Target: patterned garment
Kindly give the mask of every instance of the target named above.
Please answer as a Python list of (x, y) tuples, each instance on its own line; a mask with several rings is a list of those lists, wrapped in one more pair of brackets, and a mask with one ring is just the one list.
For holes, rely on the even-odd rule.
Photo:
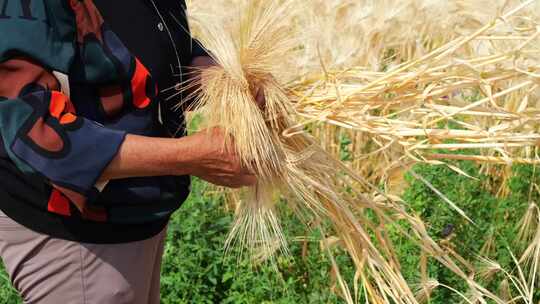
[[(158, 88), (147, 68), (133, 56), (107, 25), (91, 0), (2, 0), (0, 6), (0, 142), (0, 158), (13, 164), (26, 177), (39, 178), (51, 188), (47, 196), (31, 200), (32, 207), (65, 217), (74, 217), (93, 222), (140, 223), (148, 222), (169, 216), (186, 196), (188, 182), (184, 177), (182, 189), (174, 189), (180, 184), (173, 177), (133, 179), (113, 182), (106, 187), (102, 196), (95, 185), (103, 170), (115, 156), (127, 133), (150, 136), (161, 136), (165, 133), (162, 125), (158, 123)], [(182, 56), (182, 64), (188, 62), (196, 53), (189, 51)], [(189, 33), (183, 32), (180, 43), (191, 45)], [(125, 203), (115, 205), (114, 200)]]

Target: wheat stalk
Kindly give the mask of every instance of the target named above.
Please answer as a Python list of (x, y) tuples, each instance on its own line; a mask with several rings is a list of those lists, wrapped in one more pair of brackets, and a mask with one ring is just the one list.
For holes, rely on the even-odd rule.
[[(443, 29), (433, 20), (423, 25), (419, 35), (425, 40), (419, 44), (409, 34), (382, 48), (383, 43), (396, 37), (385, 24), (385, 35), (362, 28), (369, 42), (352, 64), (348, 58), (358, 50), (337, 53), (294, 34), (304, 24), (321, 22), (317, 19), (302, 21), (315, 15), (296, 13), (295, 8), (310, 9), (305, 1), (231, 1), (239, 12), (210, 22), (190, 4), (191, 20), (198, 38), (210, 52), (219, 66), (204, 70), (188, 87), (197, 87), (197, 111), (205, 118), (206, 126), (220, 126), (230, 135), (244, 165), (252, 170), (260, 179), (256, 187), (243, 190), (227, 245), (240, 247), (252, 257), (267, 258), (279, 250), (288, 255), (287, 242), (281, 230), (276, 206), (280, 197), (287, 197), (286, 204), (304, 221), (315, 218), (328, 220), (357, 267), (353, 294), (336, 270), (342, 295), (348, 303), (357, 301), (358, 290), (363, 290), (367, 301), (374, 303), (418, 303), (417, 299), (400, 272), (398, 260), (384, 231), (387, 225), (405, 220), (412, 230), (400, 232), (419, 246), (423, 252), (437, 260), (468, 283), (470, 297), (450, 286), (440, 286), (453, 290), (468, 302), (486, 303), (487, 298), (501, 304), (506, 302), (473, 280), (468, 271), (461, 268), (468, 263), (454, 252), (449, 252), (431, 239), (422, 220), (408, 213), (404, 203), (372, 185), (386, 176), (388, 168), (407, 167), (410, 162), (441, 164), (442, 159), (465, 159), (488, 163), (537, 163), (538, 121), (540, 115), (533, 100), (539, 86), (538, 41), (540, 31), (535, 19), (522, 14), (534, 1), (527, 1), (505, 11), (501, 5), (498, 18), (473, 18), (464, 15), (464, 24), (475, 29), (465, 34), (456, 32), (448, 37), (441, 35)], [(366, 164), (353, 163), (354, 170), (334, 158), (336, 128), (345, 129), (355, 138), (354, 154)], [(332, 17), (370, 18), (366, 15), (350, 13), (359, 4), (352, 1), (327, 1), (329, 10), (336, 9)], [(517, 287), (523, 300), (530, 300), (530, 289), (522, 274), (517, 278), (508, 274), (509, 280)], [(479, 150), (477, 155), (457, 155), (445, 153), (432, 153), (432, 149)], [(406, 4), (396, 5), (394, 11), (388, 12), (389, 25), (396, 23), (397, 16), (410, 9)], [(253, 100), (257, 89), (261, 89), (267, 101), (266, 108), (261, 111)], [(367, 166), (377, 166), (371, 179), (361, 175)], [(429, 284), (420, 298), (425, 298), (436, 284)], [(328, 141), (305, 132), (308, 127), (315, 135), (326, 134)], [(292, 58), (302, 53), (309, 54), (305, 60)], [(417, 10), (428, 16), (428, 10), (420, 6)], [(433, 25), (440, 33), (430, 32), (429, 25)], [(456, 5), (468, 6), (468, 1), (458, 1)], [(382, 2), (374, 10), (390, 6)], [(446, 201), (466, 217), (452, 201)], [(342, 36), (359, 43), (347, 33)], [(365, 215), (368, 209), (375, 218)], [(485, 277), (493, 274), (484, 270)]]

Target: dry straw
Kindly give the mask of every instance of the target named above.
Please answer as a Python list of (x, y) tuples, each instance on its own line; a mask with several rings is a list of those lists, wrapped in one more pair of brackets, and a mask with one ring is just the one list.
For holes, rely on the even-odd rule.
[[(490, 163), (539, 163), (535, 150), (539, 142), (537, 99), (539, 80), (539, 24), (530, 7), (535, 0), (511, 5), (510, 1), (497, 1), (496, 11), (472, 16), (466, 13), (473, 8), (470, 1), (441, 2), (435, 11), (424, 1), (312, 1), (241, 1), (203, 1), (190, 4), (191, 21), (198, 38), (220, 65), (203, 71), (189, 86), (196, 86), (197, 110), (204, 118), (206, 127), (220, 126), (230, 135), (243, 163), (260, 177), (257, 186), (240, 192), (235, 221), (226, 245), (240, 247), (253, 258), (265, 259), (280, 250), (287, 255), (287, 242), (281, 230), (277, 205), (282, 197), (299, 219), (307, 223), (314, 219), (327, 221), (356, 266), (357, 273), (351, 286), (341, 278), (329, 246), (323, 246), (329, 254), (342, 296), (349, 303), (364, 301), (375, 303), (415, 303), (428, 298), (434, 288), (443, 287), (454, 291), (469, 303), (508, 303), (474, 281), (475, 268), (449, 248), (443, 247), (430, 237), (422, 220), (407, 211), (407, 205), (394, 195), (382, 192), (371, 184), (390, 178), (395, 169), (409, 168), (411, 163), (422, 162), (439, 165), (446, 159), (464, 159)], [(399, 231), (417, 244), (424, 257), (437, 260), (464, 280), (470, 288), (466, 294), (424, 276), (415, 295), (403, 277), (386, 228), (398, 221), (409, 227)], [(540, 241), (523, 231), (523, 238), (534, 240), (523, 258), (532, 271), (528, 279), (516, 258), (517, 275), (507, 272), (485, 258), (478, 276), (485, 279), (504, 271), (508, 281), (520, 294), (514, 301), (531, 302), (538, 268)], [(335, 158), (337, 132), (353, 137), (353, 170)], [(204, 12), (218, 4), (232, 11), (219, 18), (211, 18)], [(254, 96), (262, 91), (268, 104), (262, 110), (256, 105)], [(465, 156), (444, 152), (433, 153), (434, 149), (472, 151)], [(433, 191), (465, 217), (455, 204), (432, 186)], [(342, 28), (341, 34), (326, 35), (321, 23), (331, 29)], [(302, 30), (318, 27), (323, 40), (312, 38), (312, 32)], [(358, 9), (370, 2), (372, 16)], [(446, 10), (455, 10), (456, 19), (448, 19)], [(312, 13), (316, 6), (327, 15)], [(372, 20), (378, 14), (383, 23)], [(429, 184), (412, 170), (415, 177)], [(461, 174), (460, 168), (449, 166)]]

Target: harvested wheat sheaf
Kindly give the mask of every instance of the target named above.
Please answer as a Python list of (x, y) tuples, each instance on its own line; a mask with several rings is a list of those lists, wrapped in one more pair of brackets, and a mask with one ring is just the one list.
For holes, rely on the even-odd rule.
[[(540, 47), (539, 1), (364, 1), (332, 0), (252, 1), (244, 0), (194, 1), (188, 3), (191, 24), (197, 38), (210, 52), (219, 65), (204, 71), (197, 79), (197, 110), (204, 118), (205, 126), (220, 126), (231, 135), (244, 165), (254, 171), (259, 179), (257, 186), (242, 191), (228, 245), (242, 247), (253, 258), (266, 259), (278, 250), (287, 255), (287, 242), (282, 233), (276, 206), (281, 196), (302, 222), (326, 218), (358, 269), (354, 282), (345, 282), (335, 267), (342, 295), (348, 303), (363, 301), (374, 303), (415, 303), (427, 299), (434, 288), (447, 288), (461, 295), (468, 303), (488, 303), (531, 302), (536, 280), (536, 272), (529, 278), (508, 273), (487, 259), (482, 260), (486, 266), (478, 275), (485, 278), (504, 271), (520, 298), (507, 300), (479, 285), (461, 257), (447, 248), (443, 248), (429, 236), (421, 219), (408, 213), (404, 201), (371, 185), (388, 180), (393, 168), (406, 168), (415, 161), (444, 166), (445, 159), (467, 159), (491, 164), (538, 163), (537, 148), (540, 141), (539, 123)], [(423, 270), (421, 286), (415, 294), (404, 279), (384, 227), (399, 220), (407, 222), (410, 230), (401, 232), (417, 244), (424, 255), (437, 260), (467, 282), (470, 290), (465, 294), (428, 278)], [(349, 168), (332, 156), (336, 129), (346, 130), (353, 139), (353, 166)], [(524, 236), (533, 241), (516, 266), (527, 263), (536, 271), (540, 254), (540, 241), (537, 237)], [(267, 107), (262, 111), (253, 100), (257, 90), (264, 92)], [(468, 154), (433, 153), (433, 149), (470, 150)], [(441, 193), (432, 189), (468, 220), (467, 216)], [(539, 216), (531, 214), (532, 222)], [(329, 256), (335, 266), (330, 249)]]

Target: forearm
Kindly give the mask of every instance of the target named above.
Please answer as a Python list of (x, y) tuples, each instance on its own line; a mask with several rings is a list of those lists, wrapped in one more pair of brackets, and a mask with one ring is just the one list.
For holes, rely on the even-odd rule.
[(241, 162), (233, 147), (231, 139), (226, 140), (227, 136), (220, 128), (213, 128), (178, 139), (162, 138), (155, 138), (132, 135), (128, 135), (120, 147), (119, 151), (101, 175), (99, 182), (116, 179), (135, 177), (174, 175), (193, 175), (215, 184), (230, 187), (238, 187), (255, 184), (256, 180), (255, 176), (242, 166)]
[(192, 174), (194, 165), (196, 161), (196, 154), (190, 137), (186, 137), (178, 139), (148, 137), (133, 135), (128, 135), (120, 148), (118, 153), (104, 171), (99, 181), (134, 177), (175, 175), (187, 175)]

